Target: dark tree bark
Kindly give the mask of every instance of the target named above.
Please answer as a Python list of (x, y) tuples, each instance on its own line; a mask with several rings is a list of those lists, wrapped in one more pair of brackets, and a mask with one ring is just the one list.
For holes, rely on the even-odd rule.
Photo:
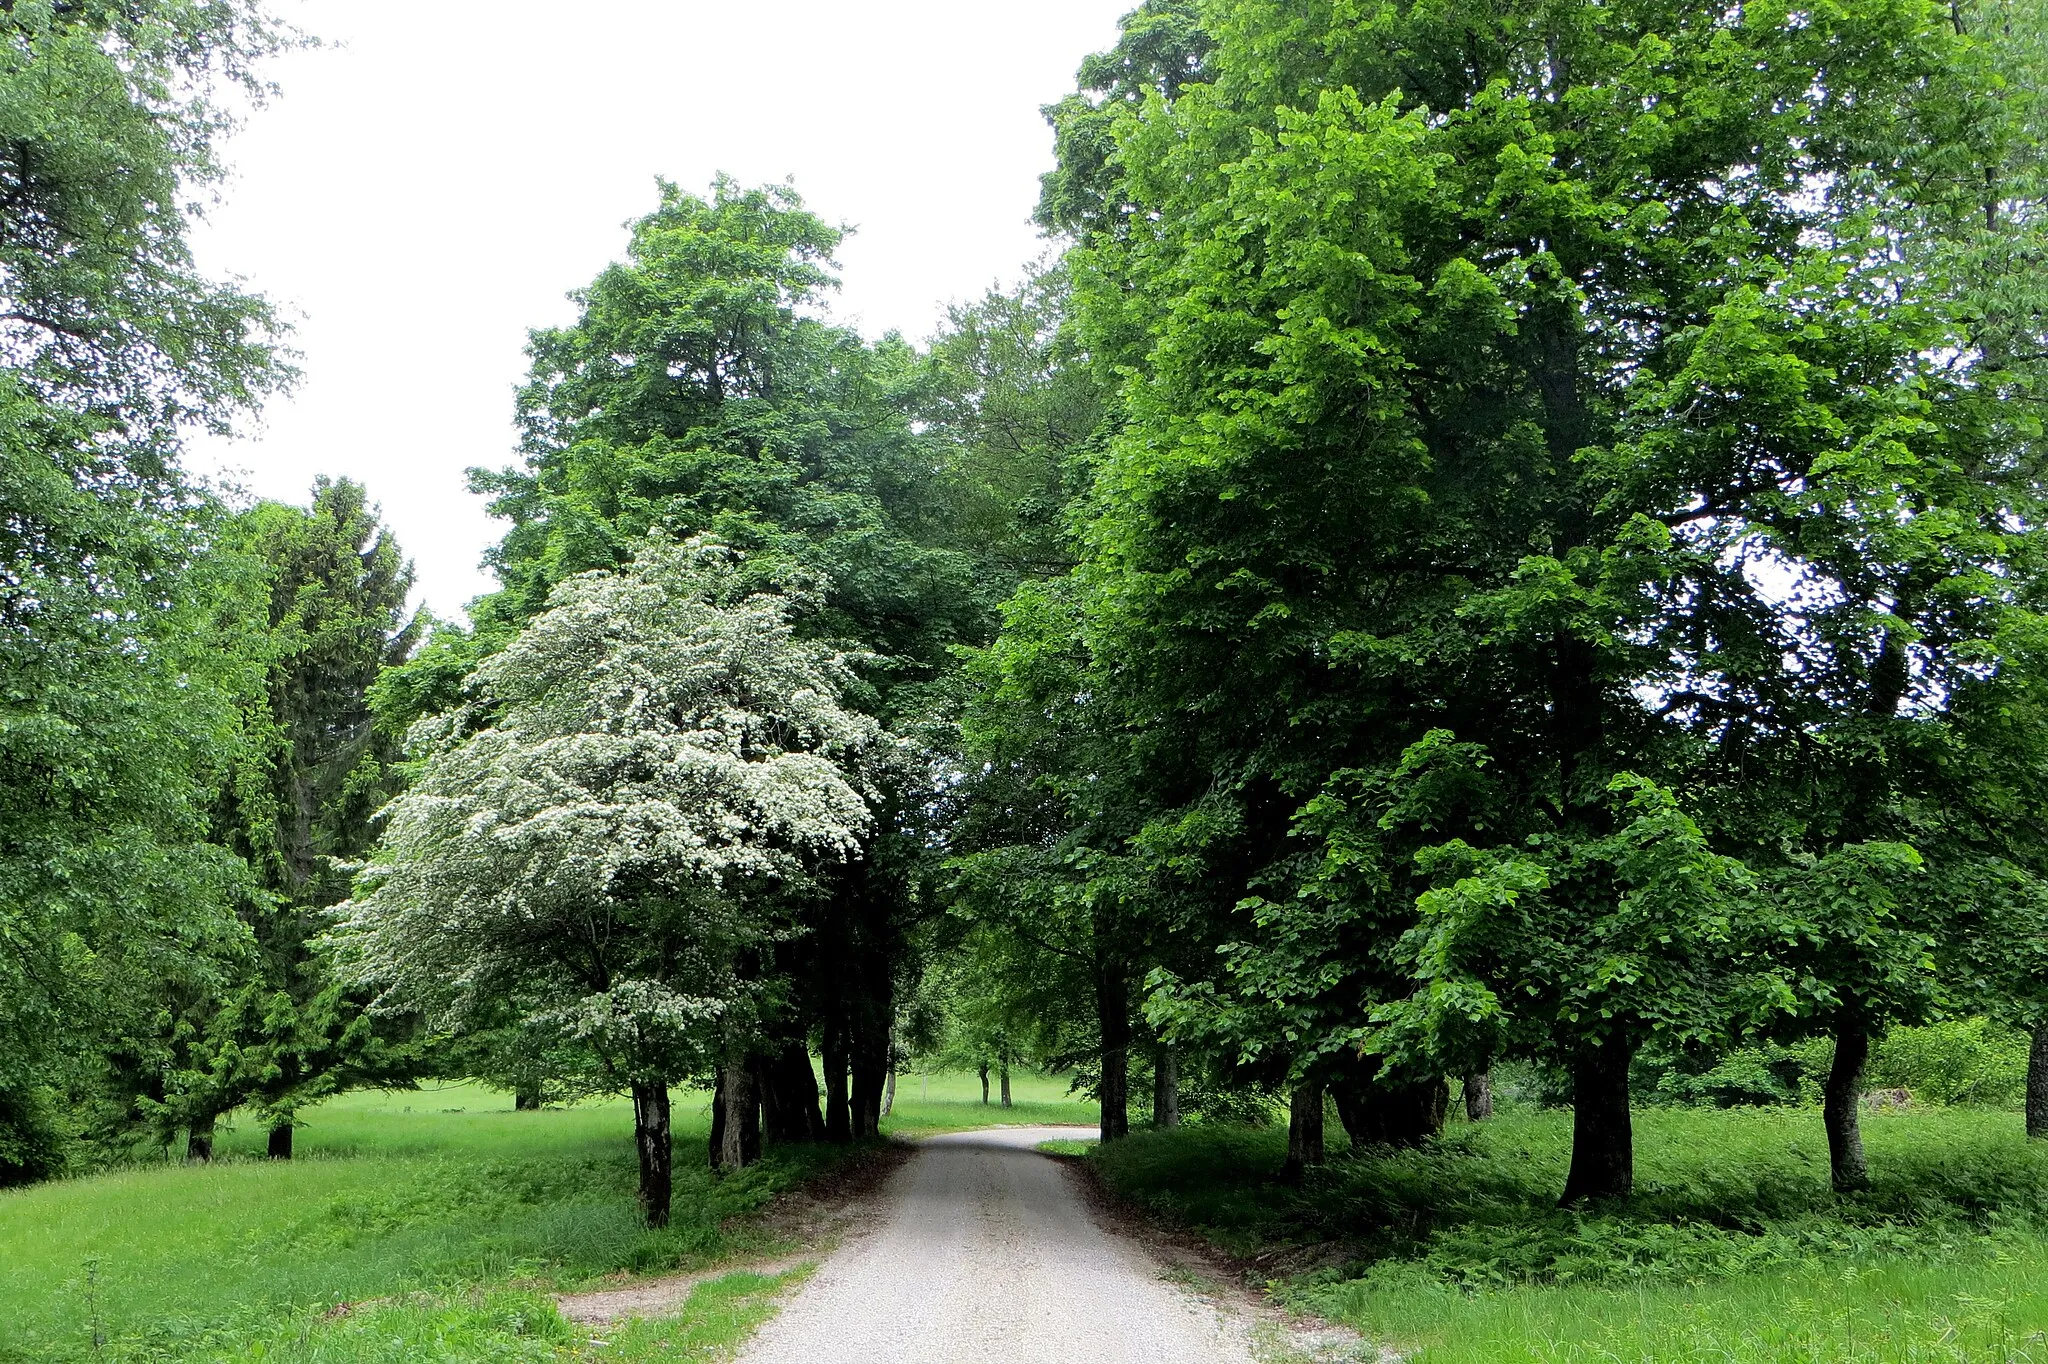
[(1100, 1071), (1101, 1141), (1117, 1141), (1128, 1135), (1128, 1056), (1132, 1032), (1129, 1010), (1129, 981), (1123, 962), (1111, 959), (1099, 963), (1096, 980), (1096, 999), (1100, 1031)]
[(1281, 1179), (1292, 1184), (1300, 1181), (1308, 1167), (1322, 1164), (1325, 1159), (1325, 1083), (1320, 1077), (1298, 1081), (1290, 1095), (1287, 1157), (1281, 1172)]
[(833, 1019), (825, 1027), (821, 1061), (823, 1066), (826, 1097), (825, 1123), (827, 1141), (844, 1144), (854, 1140), (848, 1079), (849, 1059), (843, 1022)]
[(1437, 1076), (1420, 1080), (1389, 1080), (1382, 1075), (1379, 1058), (1353, 1056), (1342, 1062), (1328, 1086), (1342, 1123), (1354, 1146), (1419, 1147), (1441, 1133), (1448, 1110), (1448, 1084)]
[(538, 1086), (520, 1086), (515, 1091), (515, 1111), (539, 1111), (542, 1106), (542, 1092)]
[(879, 1137), (879, 1122), (888, 1068), (887, 1032), (870, 1023), (856, 1038), (852, 1054), (851, 1081), (851, 1112), (853, 1136), (859, 1141)]
[(1177, 1053), (1169, 1043), (1160, 1042), (1155, 1056), (1152, 1119), (1154, 1129), (1171, 1129), (1180, 1125)]
[(1007, 1055), (1000, 1061), (1000, 1106), (1005, 1109), (1013, 1107), (1010, 1067)]
[(193, 1120), (188, 1127), (186, 1161), (193, 1163), (209, 1163), (213, 1156), (215, 1131), (217, 1116), (209, 1114)]
[(990, 1066), (984, 1061), (978, 1067), (978, 1072), (982, 1094), (982, 1102), (984, 1106), (988, 1106), (990, 1102)]
[(1574, 1109), (1572, 1157), (1560, 1205), (1625, 1197), (1632, 1191), (1633, 1171), (1632, 1119), (1627, 1078), (1634, 1046), (1618, 1029), (1601, 1042), (1582, 1047), (1574, 1063)]
[(2048, 1139), (2048, 1020), (2033, 1028), (2030, 1049), (2025, 1098), (2026, 1130), (2029, 1138)]
[(764, 1134), (767, 1141), (778, 1143), (816, 1142), (824, 1138), (825, 1126), (818, 1104), (818, 1085), (806, 1045), (799, 1039), (787, 1040), (773, 1056), (764, 1059), (760, 1067), (760, 1089)]
[(668, 1225), (672, 1198), (672, 1159), (670, 1098), (666, 1080), (635, 1082), (631, 1087), (634, 1106), (635, 1142), (639, 1164), (638, 1197), (647, 1226), (658, 1229)]
[(269, 1130), (267, 1136), (267, 1155), (269, 1159), (288, 1161), (293, 1159), (295, 1124), (289, 1121), (274, 1124)]
[(759, 1160), (761, 1151), (760, 1106), (753, 1073), (747, 1064), (729, 1062), (721, 1068), (719, 1095), (724, 1109), (718, 1165), (726, 1171), (741, 1170)]
[(713, 1170), (720, 1169), (723, 1155), (726, 1110), (724, 1090), (724, 1073), (722, 1069), (715, 1074), (710, 1109), (710, 1121), (708, 1139), (708, 1163)]
[(1488, 1068), (1466, 1074), (1463, 1084), (1463, 1098), (1467, 1119), (1474, 1122), (1484, 1121), (1492, 1118), (1494, 1109), (1492, 1070)]
[(1850, 1192), (1867, 1188), (1870, 1182), (1860, 1129), (1860, 1115), (1864, 1072), (1871, 1043), (1867, 1029), (1854, 1024), (1845, 1024), (1837, 1028), (1835, 1054), (1824, 1088), (1823, 1113), (1829, 1147), (1832, 1185), (1837, 1192)]

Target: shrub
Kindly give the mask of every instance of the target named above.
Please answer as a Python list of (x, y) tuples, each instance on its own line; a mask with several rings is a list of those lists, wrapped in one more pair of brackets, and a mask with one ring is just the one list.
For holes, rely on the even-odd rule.
[(2024, 1032), (1980, 1017), (1942, 1022), (1923, 1027), (1893, 1029), (1874, 1047), (1865, 1083), (1874, 1088), (1905, 1088), (1923, 1103), (2017, 1108), (2024, 1098), (2029, 1039)]
[(0, 1189), (36, 1182), (62, 1172), (66, 1140), (53, 1116), (53, 1107), (46, 1092), (36, 1088), (0, 1089)]

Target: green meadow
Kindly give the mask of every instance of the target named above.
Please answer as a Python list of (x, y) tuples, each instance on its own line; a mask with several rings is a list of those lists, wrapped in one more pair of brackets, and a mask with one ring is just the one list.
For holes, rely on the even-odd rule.
[[(248, 1124), (224, 1133), (212, 1165), (143, 1162), (122, 1170), (0, 1193), (0, 1361), (277, 1359), (294, 1361), (556, 1359), (601, 1349), (606, 1359), (707, 1357), (743, 1338), (769, 1309), (779, 1282), (744, 1273), (700, 1285), (682, 1318), (598, 1333), (562, 1322), (547, 1295), (619, 1275), (692, 1270), (788, 1249), (754, 1215), (778, 1192), (842, 1159), (833, 1148), (783, 1148), (737, 1176), (713, 1177), (702, 1155), (709, 1120), (703, 1093), (676, 1093), (676, 1193), (671, 1227), (647, 1231), (635, 1208), (630, 1106), (618, 1100), (515, 1113), (509, 1096), (471, 1084), (351, 1094), (309, 1112), (293, 1162), (265, 1161), (262, 1132)], [(1017, 1109), (980, 1108), (978, 1082), (971, 1076), (903, 1077), (890, 1129), (909, 1135), (996, 1121), (1089, 1121), (1093, 1111), (1065, 1096), (1064, 1081), (1017, 1076)]]

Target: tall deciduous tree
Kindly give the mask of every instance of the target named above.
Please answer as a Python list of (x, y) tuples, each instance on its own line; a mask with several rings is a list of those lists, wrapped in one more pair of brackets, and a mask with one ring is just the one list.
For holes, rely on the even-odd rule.
[[(1120, 429), (1098, 469), (1079, 584), (1093, 671), (1085, 695), (1122, 739), (1140, 832), (1126, 845), (1208, 909), (1194, 917), (1244, 970), (1211, 983), (1312, 1027), (1288, 1040), (1310, 1059), (1360, 1044), (1410, 1062), (1461, 1068), (1491, 1009), (1515, 1010), (1508, 977), (1546, 952), (1512, 950), (1497, 979), (1438, 954), (1430, 1025), (1404, 1031), (1409, 969), (1387, 946), (1413, 920), (1416, 874), (1447, 876), (1423, 913), (1438, 923), (1472, 868), (1437, 857), (1394, 814), (1425, 774), (1403, 768), (1431, 731), (1480, 748), (1492, 774), (1492, 808), (1456, 814), (1524, 882), (1480, 896), (1525, 916), (1501, 941), (1606, 944), (1590, 975), (1554, 974), (1562, 1007), (1532, 1003), (1583, 1110), (1571, 1197), (1626, 1192), (1627, 1059), (1646, 1029), (1701, 1037), (1737, 1024), (1711, 980), (1727, 970), (1757, 1009), (1821, 1014), (1862, 987), (1847, 976), (1806, 994), (1783, 960), (1773, 988), (1741, 955), (1765, 909), (1719, 859), (1734, 850), (1787, 873), (1850, 848), (1881, 858), (1944, 788), (1925, 755), (2031, 588), (2032, 420), (2000, 417), (1994, 360), (1964, 324), (1983, 292), (1927, 242), (1974, 243), (2008, 143), (1989, 49), (1945, 3), (1703, 7), (1666, 1), (1343, 5), (1198, 4), (1200, 81), (1091, 79), (1100, 96), (1068, 107), (1072, 163), (1048, 185), (1083, 238), (1071, 258), (1083, 348), (1124, 375)], [(1760, 803), (1734, 779), (1748, 753), (1788, 780)], [(1335, 887), (1347, 932), (1303, 932)]]
[(239, 939), (231, 909), (246, 878), (205, 838), (204, 797), (235, 747), (232, 704), (241, 663), (212, 649), (208, 568), (194, 568), (214, 514), (177, 471), (179, 436), (192, 424), (224, 425), (280, 379), (271, 313), (259, 298), (200, 275), (185, 244), (193, 206), (220, 174), (213, 148), (228, 121), (217, 95), (223, 84), (259, 91), (253, 68), (283, 37), (256, 4), (199, 4), (139, 2), (0, 6), (0, 654), (0, 1181), (47, 1171), (57, 1158), (48, 1115), (71, 1108), (98, 1083), (97, 1062), (149, 1030), (147, 1003), (165, 976), (204, 978)]

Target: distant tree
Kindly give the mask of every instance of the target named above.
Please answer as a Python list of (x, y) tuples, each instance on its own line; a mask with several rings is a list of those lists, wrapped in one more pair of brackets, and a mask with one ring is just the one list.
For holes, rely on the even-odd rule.
[(643, 1204), (650, 1226), (666, 1224), (670, 1193), (669, 1083), (716, 1073), (727, 1106), (727, 1165), (745, 1163), (740, 1107), (752, 1092), (748, 1066), (774, 985), (774, 950), (828, 865), (855, 854), (871, 821), (861, 764), (879, 757), (880, 727), (838, 701), (853, 679), (843, 653), (795, 637), (791, 596), (748, 590), (742, 561), (717, 545), (652, 542), (619, 570), (582, 573), (559, 584), (523, 632), (473, 674), (467, 706), (417, 726), (418, 778), (389, 808), (387, 833), (330, 939), (351, 979), (380, 988), (387, 1005), (420, 1009), (444, 1029), (504, 1025), (508, 1003), (523, 1022), (575, 1040), (595, 1058), (604, 1087), (632, 1092)]

